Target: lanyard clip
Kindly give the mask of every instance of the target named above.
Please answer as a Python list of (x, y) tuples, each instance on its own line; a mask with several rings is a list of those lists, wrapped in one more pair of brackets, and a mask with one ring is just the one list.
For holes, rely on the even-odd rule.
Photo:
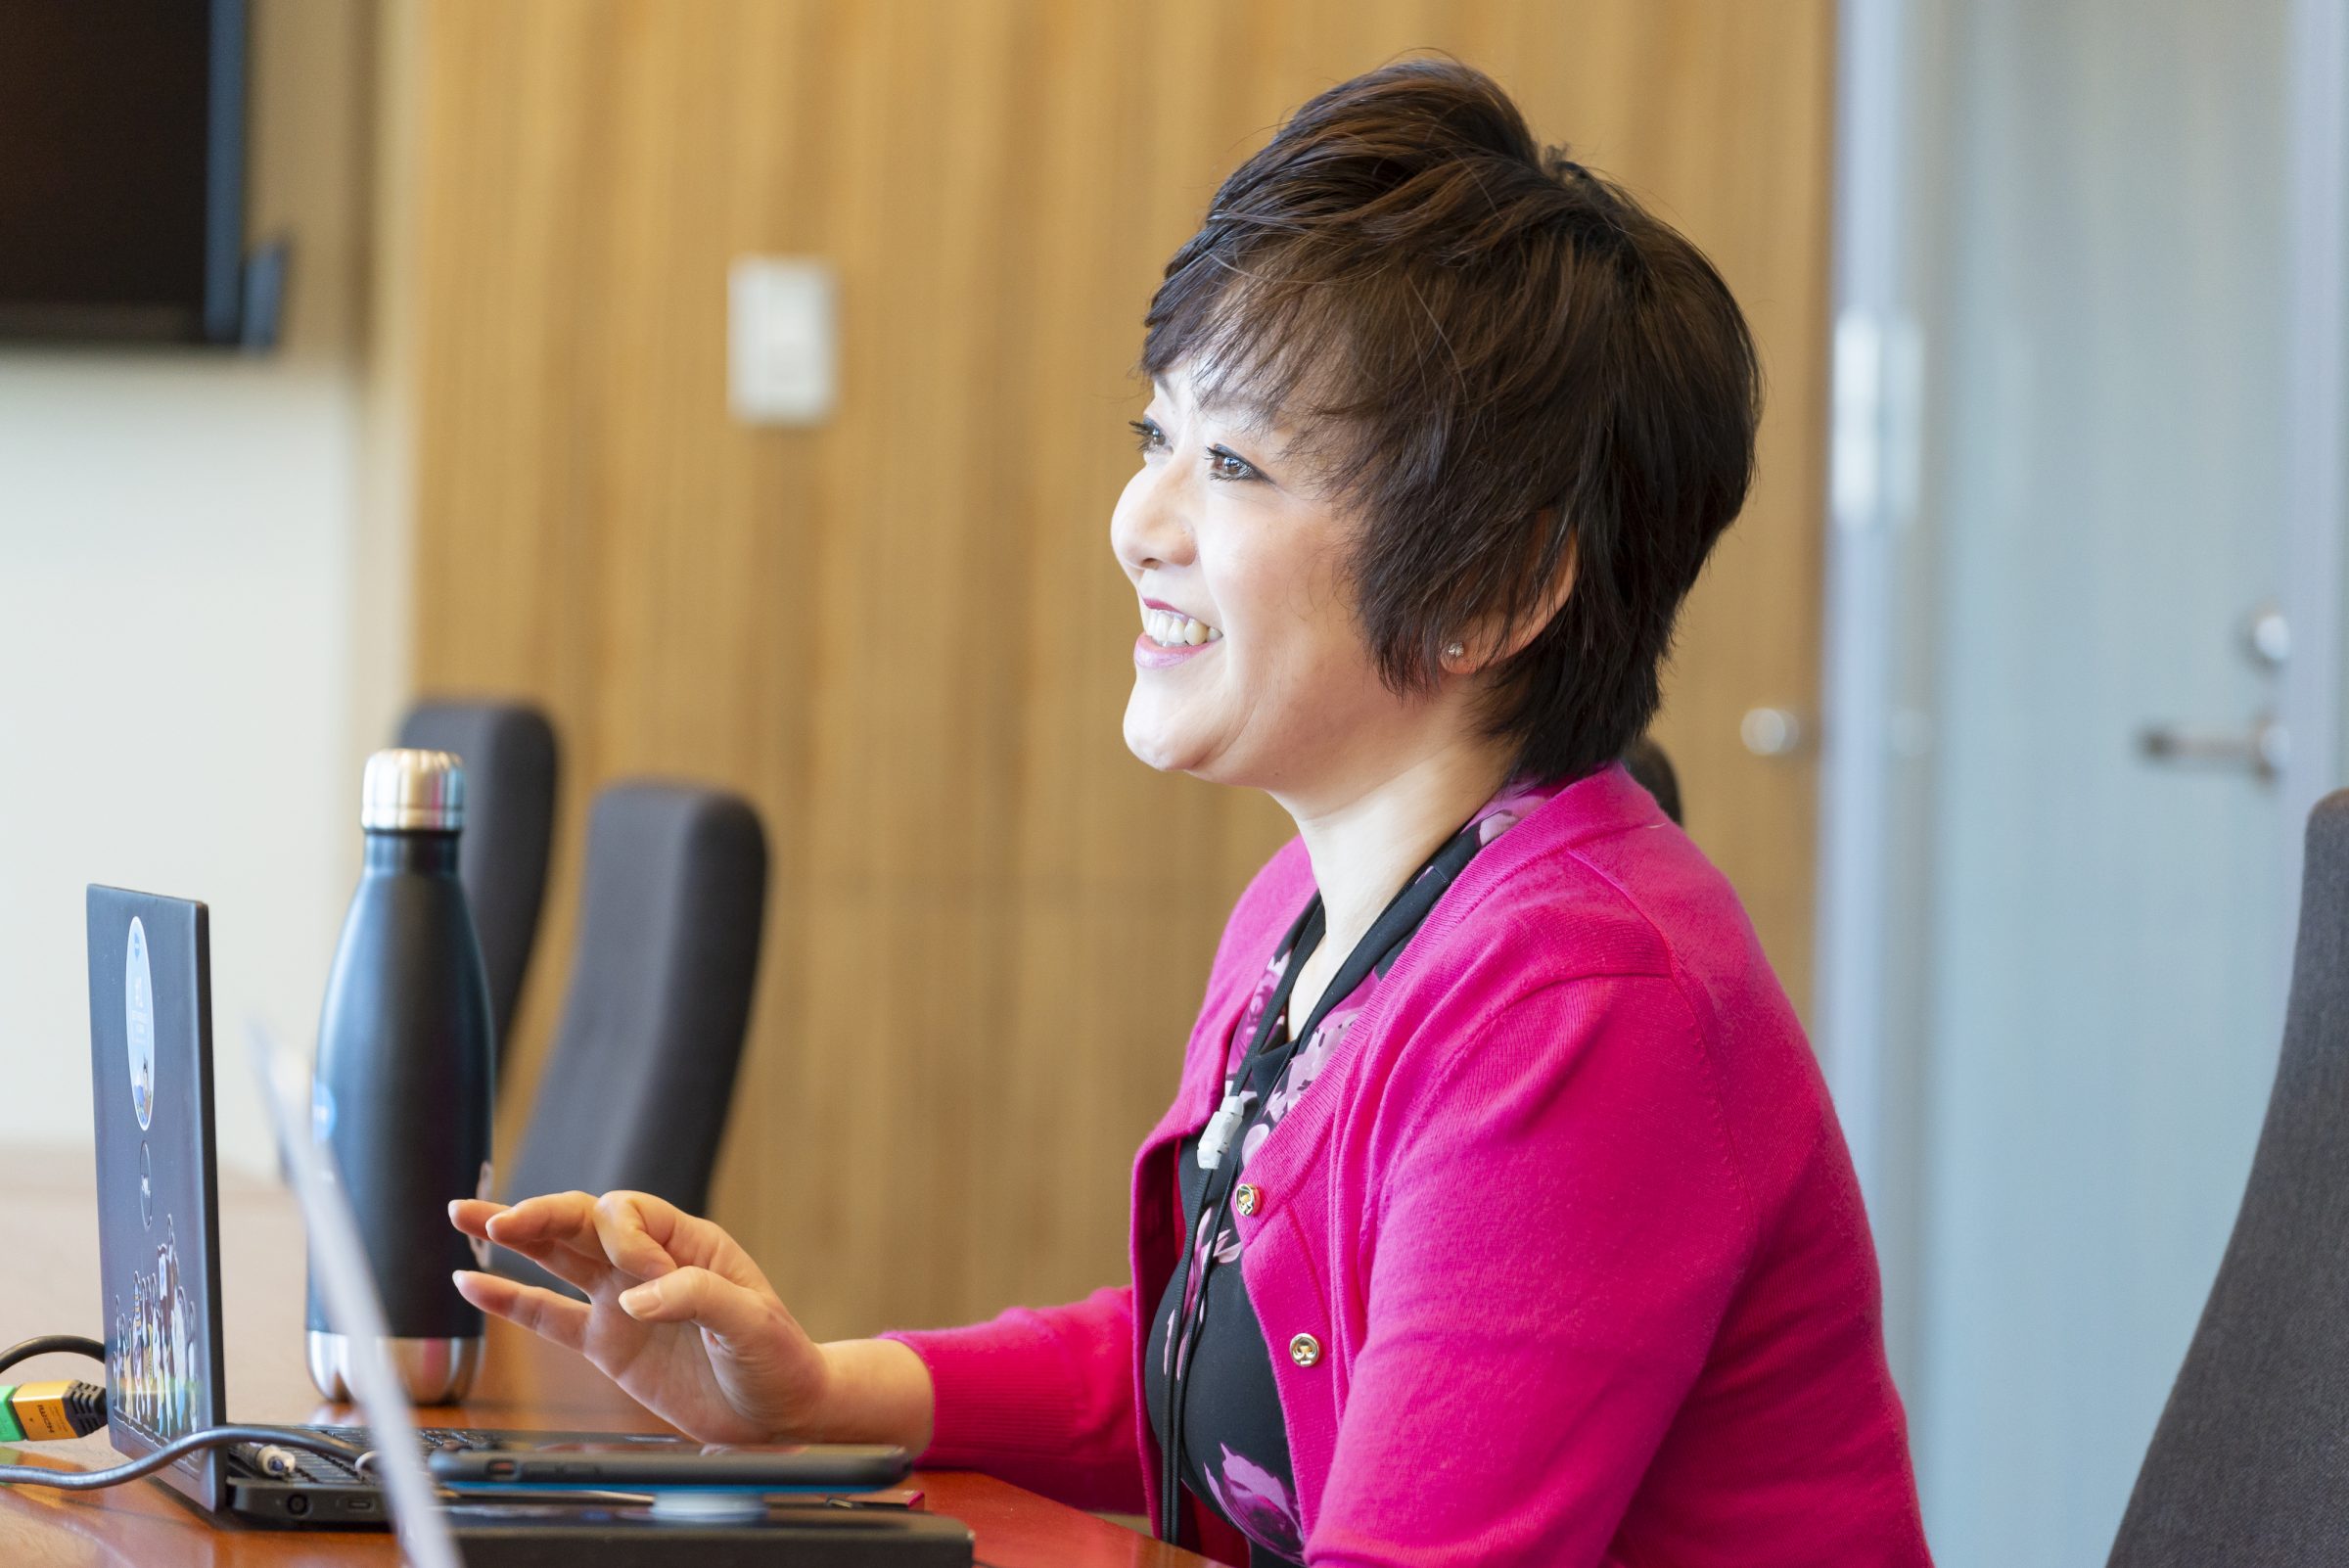
[(1213, 1171), (1219, 1168), (1224, 1155), (1237, 1135), (1244, 1120), (1248, 1093), (1235, 1087), (1224, 1099), (1203, 1130), (1196, 1147), (1196, 1161), (1202, 1170)]

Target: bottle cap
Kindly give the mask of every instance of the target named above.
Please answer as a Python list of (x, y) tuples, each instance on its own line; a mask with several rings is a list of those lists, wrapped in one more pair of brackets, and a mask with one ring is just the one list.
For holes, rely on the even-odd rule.
[(460, 830), (464, 814), (464, 774), (461, 760), (451, 752), (389, 748), (370, 755), (364, 768), (360, 823), (366, 831)]

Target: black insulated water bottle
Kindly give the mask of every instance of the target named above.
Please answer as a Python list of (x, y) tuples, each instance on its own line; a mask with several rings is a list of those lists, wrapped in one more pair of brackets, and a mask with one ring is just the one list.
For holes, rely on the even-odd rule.
[[(384, 1305), (390, 1335), (389, 1357), (414, 1402), (430, 1405), (462, 1398), (480, 1365), (484, 1320), (454, 1289), (451, 1270), (476, 1266), (470, 1243), (447, 1222), (450, 1198), (489, 1193), (493, 1032), (484, 966), (456, 864), (465, 803), (461, 761), (443, 751), (387, 750), (368, 758), (363, 784), (364, 869), (340, 938), (321, 1015), (313, 1114), (337, 1160)], [(326, 1321), (313, 1280), (308, 1303), (307, 1360), (314, 1383), (330, 1400), (348, 1398), (348, 1345)]]

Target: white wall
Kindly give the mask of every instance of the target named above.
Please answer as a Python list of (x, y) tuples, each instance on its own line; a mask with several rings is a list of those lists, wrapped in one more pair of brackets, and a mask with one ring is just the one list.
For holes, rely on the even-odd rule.
[(307, 1038), (354, 862), (356, 764), (351, 756), (351, 571), (356, 530), (357, 382), (347, 370), (189, 357), (0, 356), (0, 1141), (88, 1141), (90, 1132), (82, 888), (93, 880), (204, 899), (211, 905), (220, 1146), (227, 1159), (253, 1164), (267, 1135), (244, 1069), (243, 1019), (264, 1016), (286, 1037)]
[(227, 1162), (262, 1169), (270, 1163), (264, 1121), (245, 1064), (244, 1021), (263, 1017), (291, 1043), (310, 1044), (327, 966), (357, 868), (356, 790), (363, 753), (387, 738), (405, 680), (404, 490), (391, 379), (400, 356), (370, 350), (369, 321), (386, 322), (392, 269), (368, 265), (390, 183), (377, 179), (378, 56), (397, 52), (410, 8), (362, 0), (261, 0), (253, 14), (252, 229), (292, 238), (295, 264), (284, 346), (272, 353), (0, 348), (0, 1144), (86, 1144), (91, 1140), (83, 889), (94, 880), (207, 900), (210, 907), (220, 1152)]

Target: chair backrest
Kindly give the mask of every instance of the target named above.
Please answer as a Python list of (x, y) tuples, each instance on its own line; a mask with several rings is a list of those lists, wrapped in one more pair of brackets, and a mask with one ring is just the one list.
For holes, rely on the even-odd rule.
[(1643, 736), (1627, 749), (1621, 759), (1628, 772), (1651, 794), (1670, 820), (1682, 826), (1681, 799), (1676, 771), (1663, 748), (1653, 740)]
[(598, 794), (589, 822), (577, 941), (562, 1019), (543, 1072), (508, 1193), (624, 1188), (651, 1192), (698, 1214), (704, 1208), (746, 1033), (759, 965), (766, 888), (766, 846), (757, 811), (737, 795), (685, 785), (636, 781), (608, 787)]
[(459, 876), (467, 892), (487, 977), (500, 1069), (507, 1056), (505, 1045), (533, 945), (544, 895), (556, 795), (558, 764), (555, 734), (546, 716), (533, 706), (509, 702), (428, 701), (411, 710), (399, 729), (400, 746), (454, 752), (465, 763), (467, 819), (459, 840)]
[(2297, 944), (2279, 1069), (2242, 1204), (2208, 1301), (2144, 1459), (2109, 1560), (2115, 1568), (2246, 1568), (2349, 1561), (2349, 790), (2319, 802), (2309, 820)]

